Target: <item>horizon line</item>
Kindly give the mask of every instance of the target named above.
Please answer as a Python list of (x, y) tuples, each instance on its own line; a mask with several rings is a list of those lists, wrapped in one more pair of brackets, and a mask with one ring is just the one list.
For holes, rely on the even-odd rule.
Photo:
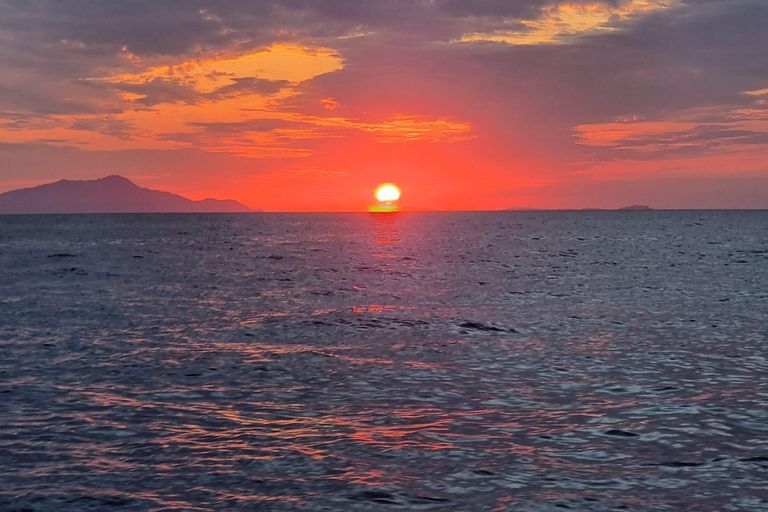
[(403, 210), (395, 212), (373, 212), (362, 210), (337, 210), (319, 211), (297, 210), (284, 210), (237, 212), (106, 212), (80, 212), (60, 213), (50, 212), (14, 213), (0, 212), (0, 216), (37, 216), (48, 215), (55, 216), (92, 215), (250, 215), (273, 214), (360, 214), (382, 216), (389, 216), (401, 214), (461, 213), (536, 213), (569, 212), (589, 213), (602, 212), (624, 212), (637, 213), (660, 212), (700, 212), (709, 211), (716, 212), (745, 211), (768, 211), (768, 208), (653, 208), (645, 210), (636, 210), (620, 208), (563, 208), (561, 209), (526, 209), (450, 210)]

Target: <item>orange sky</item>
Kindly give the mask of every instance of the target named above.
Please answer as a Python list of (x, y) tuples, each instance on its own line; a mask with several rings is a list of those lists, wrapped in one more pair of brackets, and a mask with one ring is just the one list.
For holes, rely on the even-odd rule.
[(752, 20), (767, 9), (757, 0), (735, 4), (713, 0), (706, 9), (693, 0), (649, 0), (549, 2), (539, 1), (348, 2), (341, 0), (308, 3), (271, 0), (255, 6), (192, 2), (175, 7), (140, 3), (131, 12), (42, 1), (36, 7), (0, 2), (0, 63), (5, 71), (0, 87), (0, 192), (60, 179), (88, 179), (119, 173), (146, 187), (172, 191), (193, 198), (231, 198), (268, 211), (367, 211), (378, 184), (393, 181), (403, 189), (402, 209), (611, 208), (639, 202), (662, 208), (768, 207), (768, 71), (764, 66), (768, 36)]

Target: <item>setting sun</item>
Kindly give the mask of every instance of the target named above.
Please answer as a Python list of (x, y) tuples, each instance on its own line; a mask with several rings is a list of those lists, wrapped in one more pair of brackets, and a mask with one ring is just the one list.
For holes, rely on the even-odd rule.
[(393, 184), (382, 184), (376, 191), (376, 196), (377, 200), (383, 203), (391, 203), (398, 200), (401, 194), (399, 188)]

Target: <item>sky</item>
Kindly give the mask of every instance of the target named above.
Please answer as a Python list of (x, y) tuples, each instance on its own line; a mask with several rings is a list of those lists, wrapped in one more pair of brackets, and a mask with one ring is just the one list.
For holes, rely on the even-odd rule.
[(193, 199), (230, 198), (267, 211), (367, 211), (378, 184), (392, 182), (402, 189), (401, 209), (488, 210), (515, 208), (611, 208), (641, 203), (657, 208), (768, 208), (768, 0), (245, 0), (0, 0), (0, 192), (65, 179), (92, 179), (118, 173), (145, 187), (171, 191)]

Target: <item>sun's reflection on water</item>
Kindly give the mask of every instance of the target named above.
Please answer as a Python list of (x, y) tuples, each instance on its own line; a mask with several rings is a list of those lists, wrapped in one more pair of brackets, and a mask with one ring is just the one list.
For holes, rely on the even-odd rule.
[(394, 215), (386, 215), (376, 216), (374, 229), (375, 237), (375, 243), (380, 246), (397, 246), (400, 241), (400, 236), (398, 230), (398, 223), (402, 216), (392, 214)]

